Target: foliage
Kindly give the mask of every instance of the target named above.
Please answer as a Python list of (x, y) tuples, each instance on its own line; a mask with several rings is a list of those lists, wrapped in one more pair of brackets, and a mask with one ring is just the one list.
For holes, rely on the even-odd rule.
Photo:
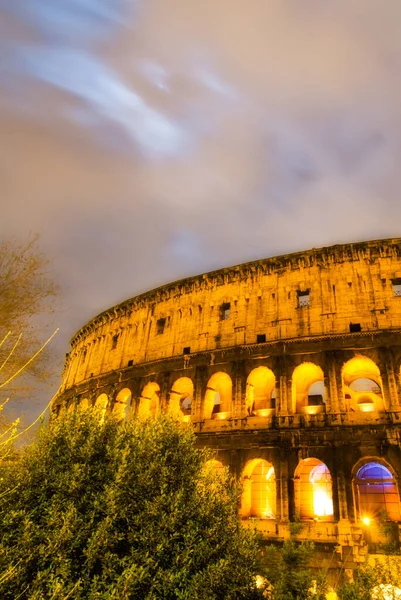
[(322, 597), (320, 590), (322, 586), (319, 582), (314, 581), (312, 573), (308, 566), (308, 564), (314, 553), (315, 549), (313, 542), (309, 541), (299, 543), (292, 539), (285, 541), (281, 549), (276, 546), (269, 546), (266, 548), (264, 560), (265, 565), (264, 574), (267, 580), (272, 584), (272, 588), (269, 592), (269, 598), (272, 600), (306, 600), (310, 598), (317, 600)]
[[(6, 388), (7, 395), (32, 395), (32, 377), (37, 381), (49, 381), (49, 353), (43, 352), (33, 361), (29, 359), (42, 347), (44, 334), (49, 315), (54, 311), (55, 299), (58, 293), (58, 288), (49, 272), (50, 261), (39, 249), (38, 238), (34, 237), (27, 242), (22, 244), (13, 240), (0, 243), (0, 311), (1, 315), (0, 330), (0, 368), (1, 374), (0, 383), (12, 381)], [(16, 372), (24, 370), (23, 377), (19, 379), (16, 387), (14, 376)], [(5, 401), (2, 395), (0, 401)]]
[(249, 599), (261, 597), (255, 587), (258, 548), (254, 534), (241, 526), (237, 514), (239, 489), (227, 475), (217, 476), (203, 466), (210, 453), (195, 449), (193, 430), (181, 428), (167, 417), (146, 421), (133, 421), (121, 424), (110, 418), (101, 426), (89, 411), (82, 411), (76, 416), (67, 416), (42, 429), (38, 441), (26, 450), (23, 457), (3, 469), (0, 486), (0, 597), (4, 600), (17, 598), (37, 600), (47, 598), (58, 600), (66, 598), (83, 599), (198, 600)]
[(362, 566), (355, 570), (352, 581), (347, 581), (336, 591), (340, 600), (370, 600), (374, 598), (376, 600), (385, 600), (388, 598), (395, 598), (399, 597), (394, 590), (393, 586), (399, 589), (401, 580), (401, 562), (394, 557), (385, 557), (381, 560), (375, 560), (374, 565), (368, 564)]

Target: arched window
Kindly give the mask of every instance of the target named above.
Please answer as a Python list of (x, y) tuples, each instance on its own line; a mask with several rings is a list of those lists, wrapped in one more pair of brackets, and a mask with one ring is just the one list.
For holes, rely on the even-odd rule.
[(223, 372), (218, 372), (213, 375), (208, 382), (203, 408), (203, 418), (209, 419), (211, 418), (220, 419), (224, 419), (230, 416), (232, 408), (232, 382), (230, 376)]
[(214, 474), (218, 476), (223, 476), (225, 469), (224, 465), (219, 461), (215, 459), (211, 459), (205, 463), (203, 467), (206, 471), (210, 471)]
[(88, 398), (84, 398), (80, 400), (79, 405), (79, 409), (82, 410), (88, 410), (90, 407), (90, 402)]
[(175, 381), (170, 392), (170, 396), (169, 411), (177, 418), (181, 420), (188, 421), (190, 420), (194, 388), (192, 380), (187, 377), (181, 377)]
[(245, 518), (248, 517), (254, 517), (270, 519), (274, 519), (276, 514), (276, 484), (274, 468), (272, 464), (265, 460), (261, 459), (254, 459), (247, 464), (244, 470), (242, 478), (242, 483), (243, 487), (241, 503), (241, 516)]
[(330, 472), (325, 464), (315, 458), (301, 460), (296, 470), (294, 479), (295, 487), (295, 500), (297, 512), (300, 519), (333, 520), (332, 480)]
[(344, 396), (347, 403), (348, 410), (354, 412), (358, 411), (363, 412), (382, 411), (384, 408), (380, 370), (372, 360), (366, 356), (358, 355), (349, 360), (342, 368), (342, 373)]
[(247, 379), (246, 390), (246, 406), (248, 415), (267, 416), (270, 414), (275, 407), (275, 400), (272, 396), (275, 386), (275, 377), (272, 371), (266, 367), (260, 366), (251, 371)]
[(357, 510), (360, 519), (387, 519), (393, 521), (401, 521), (399, 495), (395, 478), (389, 469), (381, 463), (372, 461), (365, 464), (358, 470), (354, 481), (355, 487), (355, 498), (357, 505)]
[(325, 399), (324, 374), (320, 366), (314, 364), (306, 361), (295, 368), (292, 377), (292, 401), (293, 411), (299, 413), (315, 414), (325, 410)]
[(108, 396), (104, 393), (98, 396), (95, 402), (94, 408), (97, 413), (99, 416), (99, 423), (103, 423), (105, 418), (108, 405)]
[(156, 415), (160, 408), (160, 401), (159, 396), (160, 392), (160, 388), (158, 384), (154, 382), (149, 382), (151, 383), (146, 384), (142, 392), (139, 403), (138, 416), (145, 418)]
[(128, 409), (132, 398), (132, 394), (130, 389), (124, 387), (118, 394), (115, 401), (113, 409), (113, 413), (115, 417), (119, 420), (126, 420), (128, 413)]

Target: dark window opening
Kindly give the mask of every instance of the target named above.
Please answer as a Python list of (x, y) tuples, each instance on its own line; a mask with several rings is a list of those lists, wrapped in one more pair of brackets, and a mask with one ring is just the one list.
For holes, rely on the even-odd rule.
[(266, 342), (266, 334), (257, 334), (257, 341), (256, 339), (257, 344), (264, 343)]
[(112, 349), (115, 349), (117, 347), (119, 335), (117, 334), (113, 336), (112, 341)]
[(230, 303), (223, 303), (220, 307), (220, 320), (228, 320), (230, 316)]
[(221, 335), (216, 335), (214, 339), (215, 339), (215, 342), (220, 342), (221, 340)]
[(324, 405), (324, 403), (323, 396), (320, 394), (311, 394), (313, 395), (308, 395), (308, 406), (317, 406)]
[(190, 347), (184, 347), (183, 350), (183, 354), (186, 355), (190, 354)]
[(276, 407), (276, 398), (272, 397), (271, 400), (270, 405), (272, 409), (275, 409)]
[(166, 324), (166, 320), (165, 318), (161, 318), (156, 321), (156, 334), (159, 335), (164, 333), (165, 326)]
[(82, 362), (86, 362), (85, 361), (87, 354), (87, 349), (85, 349), (83, 353), (82, 360)]
[(401, 278), (395, 278), (397, 279), (392, 279), (393, 292), (395, 297), (401, 297)]
[(128, 367), (134, 366), (133, 365), (134, 361), (131, 359), (128, 361)]
[(349, 325), (349, 329), (351, 333), (358, 332), (362, 331), (361, 330), (361, 324), (359, 323), (350, 323)]
[(310, 303), (310, 291), (309, 289), (307, 290), (297, 290), (298, 307), (309, 307)]

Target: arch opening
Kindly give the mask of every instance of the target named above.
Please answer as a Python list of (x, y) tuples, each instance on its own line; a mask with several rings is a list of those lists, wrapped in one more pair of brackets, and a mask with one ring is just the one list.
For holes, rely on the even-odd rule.
[(108, 406), (108, 402), (109, 402), (107, 394), (103, 393), (97, 397), (97, 398), (95, 402), (94, 408), (97, 413), (99, 417), (99, 423), (103, 423), (105, 418)]
[(354, 482), (355, 488), (355, 498), (357, 505), (357, 511), (361, 520), (368, 519), (366, 520), (377, 519), (395, 521), (401, 521), (400, 506), (400, 501), (397, 483), (389, 468), (380, 462), (373, 461), (364, 464), (357, 472)]
[(367, 412), (380, 411), (384, 410), (384, 406), (381, 377), (379, 367), (369, 358), (364, 356), (358, 355), (349, 360), (342, 368), (342, 374), (344, 397), (347, 402), (347, 408), (352, 412)]
[(292, 400), (293, 412), (311, 414), (315, 414), (325, 411), (326, 393), (324, 382), (324, 373), (320, 366), (309, 362), (304, 362), (294, 369), (292, 380)]
[(175, 381), (170, 392), (169, 410), (177, 419), (185, 421), (189, 421), (192, 413), (192, 408), (194, 389), (193, 383), (191, 379), (187, 377), (181, 377)]
[(225, 419), (230, 416), (232, 409), (232, 382), (230, 377), (227, 373), (221, 372), (217, 372), (209, 379), (203, 405), (203, 418)]
[(307, 520), (311, 519), (316, 520), (333, 521), (333, 513), (332, 478), (329, 470), (325, 464), (316, 458), (308, 458), (300, 461), (294, 475), (296, 509), (301, 520)]
[(222, 462), (215, 459), (210, 459), (204, 463), (203, 468), (205, 471), (209, 471), (213, 473), (214, 475), (222, 478), (225, 472), (225, 468)]
[(246, 388), (246, 407), (248, 415), (267, 416), (272, 413), (275, 408), (275, 394), (274, 394), (276, 381), (273, 373), (268, 367), (260, 366), (252, 370), (247, 379)]
[(254, 459), (247, 464), (243, 472), (242, 480), (241, 515), (243, 518), (254, 517), (266, 519), (276, 519), (276, 486), (275, 471), (273, 465), (264, 459)]
[(143, 418), (147, 418), (155, 415), (159, 412), (160, 406), (160, 400), (159, 396), (160, 392), (160, 388), (158, 384), (154, 382), (150, 382), (144, 386), (140, 399), (139, 404), (138, 416)]
[(132, 394), (130, 388), (123, 388), (117, 395), (113, 408), (113, 415), (119, 420), (126, 420), (128, 415), (129, 406), (131, 402), (132, 398)]

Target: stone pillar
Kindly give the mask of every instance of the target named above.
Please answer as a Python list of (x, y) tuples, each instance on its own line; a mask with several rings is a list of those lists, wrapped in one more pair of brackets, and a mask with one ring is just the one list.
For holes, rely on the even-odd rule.
[(193, 402), (194, 406), (193, 408), (192, 415), (195, 421), (202, 419), (202, 409), (204, 397), (206, 391), (207, 373), (206, 368), (202, 366), (203, 367), (197, 367), (196, 370), (194, 380), (194, 393)]
[(343, 465), (343, 459), (342, 452), (337, 448), (335, 453), (336, 469), (337, 504), (338, 508), (338, 515), (340, 521), (349, 519), (349, 515), (347, 497), (346, 482), (344, 474)]
[(288, 459), (284, 450), (280, 450), (280, 465), (279, 492), (278, 496), (280, 501), (280, 521), (288, 522), (290, 517), (289, 504), (289, 487), (288, 464)]
[(393, 355), (391, 349), (387, 348), (380, 348), (379, 353), (380, 359), (379, 364), (382, 380), (384, 401), (386, 410), (395, 411), (399, 411), (401, 407), (400, 406), (399, 385), (397, 385), (397, 378), (395, 372)]
[(285, 416), (292, 413), (292, 394), (291, 381), (289, 376), (287, 363), (284, 357), (279, 357), (275, 366), (273, 364), (273, 371), (276, 375), (276, 414), (280, 416)]
[(170, 393), (169, 384), (169, 380), (168, 376), (164, 375), (160, 378), (160, 382), (159, 384), (160, 388), (159, 397), (159, 411), (163, 413), (167, 412), (169, 401), (169, 391)]
[(246, 384), (244, 368), (244, 361), (239, 361), (234, 364), (232, 374), (232, 381), (233, 385), (232, 394), (232, 416), (236, 418), (241, 418), (246, 416), (245, 395), (246, 388)]
[(328, 363), (328, 385), (330, 400), (330, 412), (334, 414), (341, 412), (346, 412), (346, 404), (344, 396), (343, 388), (342, 375), (341, 377), (342, 362), (336, 352), (327, 353)]

